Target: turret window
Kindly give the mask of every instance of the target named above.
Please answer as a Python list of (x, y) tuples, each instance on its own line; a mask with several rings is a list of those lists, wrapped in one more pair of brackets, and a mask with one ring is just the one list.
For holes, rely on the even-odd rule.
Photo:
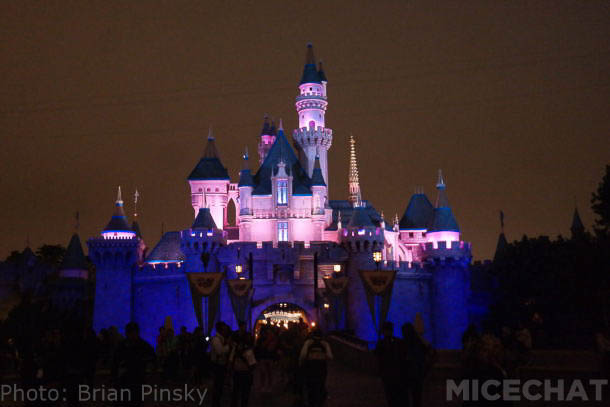
[(284, 241), (288, 241), (288, 222), (278, 222), (278, 241), (282, 242)]
[(277, 183), (277, 204), (280, 205), (287, 205), (287, 201), (288, 189), (287, 180), (279, 180)]

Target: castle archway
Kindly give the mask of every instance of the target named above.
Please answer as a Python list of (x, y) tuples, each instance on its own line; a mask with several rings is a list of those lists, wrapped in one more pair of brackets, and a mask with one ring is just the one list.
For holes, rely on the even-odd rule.
[(308, 325), (315, 324), (308, 315), (307, 311), (297, 304), (286, 302), (278, 302), (266, 307), (258, 316), (255, 322), (253, 331), (257, 337), (260, 329), (266, 325), (276, 326), (282, 329), (288, 329), (289, 325), (294, 323), (295, 324), (304, 323)]

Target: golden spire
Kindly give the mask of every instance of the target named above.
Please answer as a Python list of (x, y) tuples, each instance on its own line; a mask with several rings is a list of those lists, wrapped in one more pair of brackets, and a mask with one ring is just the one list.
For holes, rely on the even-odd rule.
[(348, 182), (349, 182), (349, 195), (348, 200), (352, 205), (357, 206), (361, 206), (361, 193), (359, 183), (359, 179), (358, 170), (355, 147), (355, 141), (354, 137), (350, 133), (350, 162)]

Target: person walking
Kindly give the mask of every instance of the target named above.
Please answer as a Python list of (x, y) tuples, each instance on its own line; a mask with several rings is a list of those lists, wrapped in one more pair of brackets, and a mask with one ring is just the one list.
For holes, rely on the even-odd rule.
[(299, 360), (299, 364), (303, 370), (303, 374), (307, 397), (309, 407), (321, 407), (327, 397), (326, 382), (328, 367), (328, 361), (333, 358), (330, 346), (322, 337), (320, 329), (315, 329), (311, 334), (309, 339), (306, 340), (301, 350)]
[(405, 393), (403, 388), (404, 384), (401, 380), (401, 373), (403, 373), (404, 353), (404, 348), (400, 340), (393, 335), (394, 324), (390, 322), (385, 322), (382, 327), (381, 332), (382, 337), (378, 342), (375, 351), (379, 365), (379, 371), (387, 401), (388, 407), (401, 407), (405, 405)]
[(231, 403), (231, 407), (247, 407), (253, 380), (253, 373), (256, 362), (254, 354), (252, 336), (246, 330), (246, 326), (244, 322), (240, 322), (238, 332), (235, 333), (232, 347), (229, 359), (233, 372), (233, 389)]
[(216, 334), (211, 341), (211, 349), (210, 356), (213, 374), (212, 405), (214, 407), (220, 407), (227, 369), (227, 365), (229, 354), (231, 348), (230, 329), (224, 322), (220, 321), (216, 323)]

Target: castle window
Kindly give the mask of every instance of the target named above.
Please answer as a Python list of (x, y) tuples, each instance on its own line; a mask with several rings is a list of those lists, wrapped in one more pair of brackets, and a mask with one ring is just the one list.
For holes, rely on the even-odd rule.
[(288, 241), (288, 222), (278, 222), (277, 226), (278, 230), (278, 241), (282, 242), (284, 241)]
[(288, 189), (287, 180), (279, 180), (277, 183), (277, 204), (280, 205), (287, 205), (287, 201)]

